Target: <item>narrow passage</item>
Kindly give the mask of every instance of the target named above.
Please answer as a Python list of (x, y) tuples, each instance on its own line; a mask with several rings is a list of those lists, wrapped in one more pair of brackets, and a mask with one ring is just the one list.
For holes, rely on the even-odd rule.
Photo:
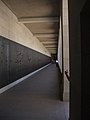
[(51, 65), (40, 71), (30, 77), (12, 88), (1, 94), (0, 95), (0, 120), (66, 120), (68, 119), (67, 112), (67, 103), (60, 101), (59, 88), (58, 67), (54, 64), (51, 64)]

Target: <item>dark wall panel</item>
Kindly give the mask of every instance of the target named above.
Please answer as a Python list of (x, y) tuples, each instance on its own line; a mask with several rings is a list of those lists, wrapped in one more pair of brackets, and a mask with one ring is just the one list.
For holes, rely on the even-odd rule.
[(4, 84), (8, 84), (9, 82), (9, 45), (8, 41), (4, 42), (6, 41), (2, 38), (1, 37), (0, 44), (0, 86)]
[(11, 41), (1, 36), (0, 37), (0, 88), (1, 88), (6, 85), (24, 76), (45, 65), (51, 62), (51, 58), (38, 52), (24, 46), (17, 43)]
[(87, 1), (84, 7), (83, 8), (83, 9), (81, 13), (81, 41), (82, 39), (81, 44), (81, 48), (82, 52), (81, 50), (82, 60), (82, 120), (86, 120), (84, 119), (89, 120), (90, 118), (90, 1), (88, 0)]
[(84, 100), (81, 99), (82, 95), (82, 72), (81, 74), (82, 70), (82, 62), (81, 64), (82, 60), (81, 51), (82, 51), (81, 46), (81, 40), (82, 42), (81, 35), (81, 28), (80, 15), (84, 5), (87, 0), (69, 0), (69, 36), (70, 40), (69, 38), (70, 54), (70, 120), (83, 120), (87, 120), (87, 118), (84, 118), (82, 119), (81, 112), (82, 114), (82, 106), (81, 108), (82, 104), (80, 103)]

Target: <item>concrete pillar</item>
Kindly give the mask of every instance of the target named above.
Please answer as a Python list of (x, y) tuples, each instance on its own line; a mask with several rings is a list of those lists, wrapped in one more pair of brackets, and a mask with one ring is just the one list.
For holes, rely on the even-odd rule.
[(63, 22), (62, 20), (63, 26), (63, 65), (64, 69), (63, 67), (64, 74), (63, 72), (64, 76), (64, 92), (63, 97), (64, 101), (69, 101), (69, 82), (65, 74), (66, 69), (68, 72), (68, 76), (69, 74), (69, 31), (68, 16), (68, 0), (63, 0), (62, 3), (62, 18)]

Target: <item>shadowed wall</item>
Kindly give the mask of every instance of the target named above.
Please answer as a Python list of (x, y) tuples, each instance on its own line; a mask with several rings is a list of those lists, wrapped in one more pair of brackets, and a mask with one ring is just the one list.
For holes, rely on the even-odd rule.
[[(83, 61), (82, 57), (83, 58), (82, 48), (83, 48), (85, 52), (84, 43), (82, 47), (82, 37), (84, 37), (80, 34), (85, 34), (87, 30), (83, 29), (83, 33), (80, 32), (82, 32), (81, 23), (81, 13), (85, 4), (86, 0), (69, 0), (69, 23), (70, 27), (69, 25), (70, 33), (70, 81), (71, 79), (70, 84), (70, 120), (88, 120), (87, 118), (83, 118), (82, 115), (84, 115), (86, 109), (83, 109), (84, 112), (82, 114), (82, 104), (84, 100), (83, 98), (82, 100), (83, 91), (81, 91), (86, 89), (84, 85), (84, 88), (82, 84), (84, 83), (83, 80), (85, 81), (85, 80), (82, 74), (86, 69), (84, 67), (84, 71), (82, 73), (83, 64), (82, 65)], [(86, 59), (86, 56), (84, 56), (84, 59)], [(86, 24), (85, 22), (84, 20), (84, 24)], [(86, 64), (85, 62), (84, 64)], [(83, 19), (82, 20), (83, 22)], [(90, 117), (89, 118), (90, 120)]]

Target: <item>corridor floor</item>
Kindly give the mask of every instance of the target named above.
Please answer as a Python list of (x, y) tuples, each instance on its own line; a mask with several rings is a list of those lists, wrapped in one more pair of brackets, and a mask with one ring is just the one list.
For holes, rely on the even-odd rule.
[(68, 120), (68, 103), (66, 102), (61, 102), (59, 99), (59, 84), (58, 73), (58, 69), (55, 64), (52, 64), (50, 65), (44, 69), (38, 72), (22, 82), (12, 88), (1, 94), (0, 95), (0, 120)]

